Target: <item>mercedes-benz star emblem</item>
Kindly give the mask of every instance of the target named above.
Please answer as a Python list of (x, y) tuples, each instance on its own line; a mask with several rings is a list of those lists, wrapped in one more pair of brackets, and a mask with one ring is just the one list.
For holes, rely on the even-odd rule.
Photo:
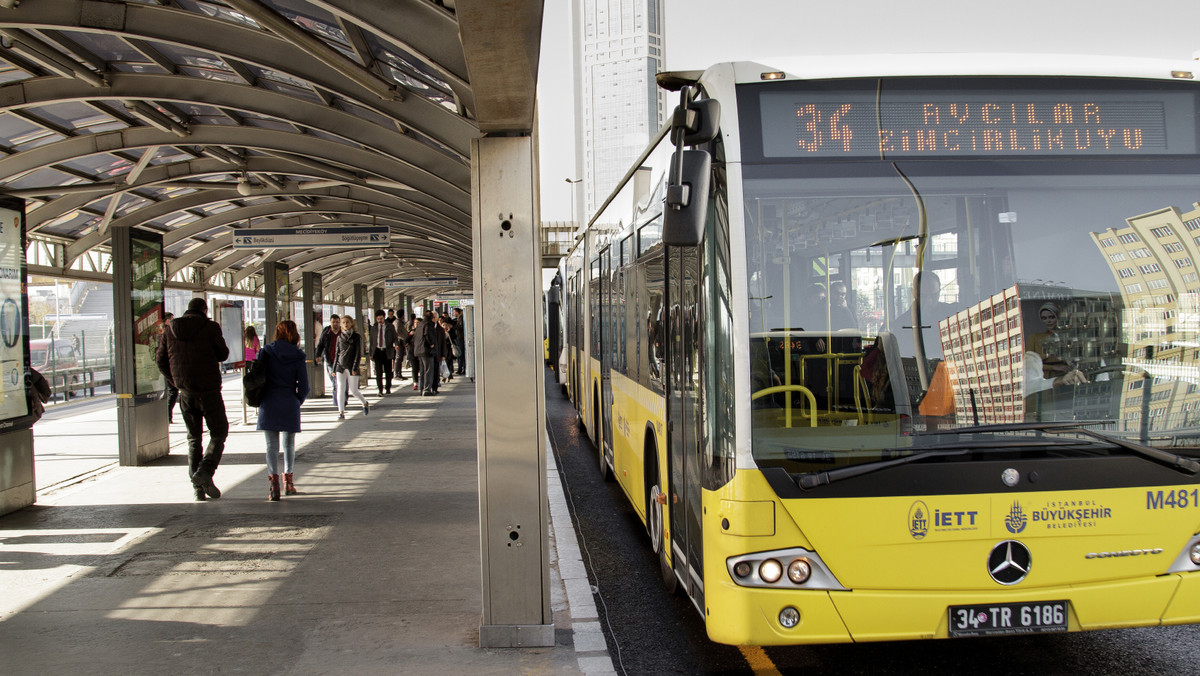
[(1019, 541), (1009, 540), (998, 543), (992, 550), (988, 558), (988, 572), (995, 581), (1003, 585), (1013, 585), (1024, 579), (1030, 571), (1032, 559), (1029, 549)]

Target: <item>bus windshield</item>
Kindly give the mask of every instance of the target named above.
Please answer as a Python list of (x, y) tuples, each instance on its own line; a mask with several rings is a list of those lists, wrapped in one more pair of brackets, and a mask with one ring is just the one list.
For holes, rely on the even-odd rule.
[(1170, 83), (1091, 79), (944, 78), (755, 84), (739, 87), (748, 298), (753, 453), (759, 462), (788, 462), (802, 472), (893, 457), (897, 450), (944, 444), (958, 429), (1032, 435), (1049, 424), (1075, 422), (1108, 436), (1185, 453), (1200, 440), (1200, 184), (1195, 88)]

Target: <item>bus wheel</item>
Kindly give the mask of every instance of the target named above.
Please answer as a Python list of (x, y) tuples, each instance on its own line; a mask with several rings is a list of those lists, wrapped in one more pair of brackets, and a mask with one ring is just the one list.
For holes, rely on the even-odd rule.
[(678, 587), (678, 581), (667, 557), (670, 545), (666, 536), (664, 518), (666, 496), (661, 490), (661, 477), (656, 476), (656, 483), (649, 488), (647, 499), (647, 523), (653, 549), (658, 556), (660, 564), (660, 571), (664, 585), (669, 594), (676, 592)]
[(609, 481), (613, 478), (607, 464), (604, 451), (604, 447), (600, 425), (600, 419), (599, 396), (597, 392), (593, 392), (592, 420), (592, 431), (594, 439), (594, 444), (597, 450), (598, 466), (601, 476), (604, 481)]

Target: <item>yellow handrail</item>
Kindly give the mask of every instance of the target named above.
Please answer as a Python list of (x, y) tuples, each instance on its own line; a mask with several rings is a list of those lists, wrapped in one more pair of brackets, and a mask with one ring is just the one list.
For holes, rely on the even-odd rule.
[[(780, 385), (762, 389), (752, 394), (752, 401), (768, 395), (786, 392), (800, 392), (805, 395), (808, 401), (810, 409), (810, 427), (817, 427), (816, 406), (815, 397), (809, 389), (799, 385)], [(792, 428), (791, 398), (787, 397), (785, 407), (785, 427)]]

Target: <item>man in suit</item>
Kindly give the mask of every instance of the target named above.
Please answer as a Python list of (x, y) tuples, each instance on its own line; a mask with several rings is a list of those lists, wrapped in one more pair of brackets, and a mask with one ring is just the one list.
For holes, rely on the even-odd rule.
[(374, 365), (378, 392), (382, 394), (390, 394), (393, 375), (392, 368), (392, 362), (396, 355), (396, 349), (399, 344), (398, 334), (393, 324), (385, 321), (385, 313), (381, 310), (375, 310), (375, 324), (370, 328), (369, 337), (369, 351)]

